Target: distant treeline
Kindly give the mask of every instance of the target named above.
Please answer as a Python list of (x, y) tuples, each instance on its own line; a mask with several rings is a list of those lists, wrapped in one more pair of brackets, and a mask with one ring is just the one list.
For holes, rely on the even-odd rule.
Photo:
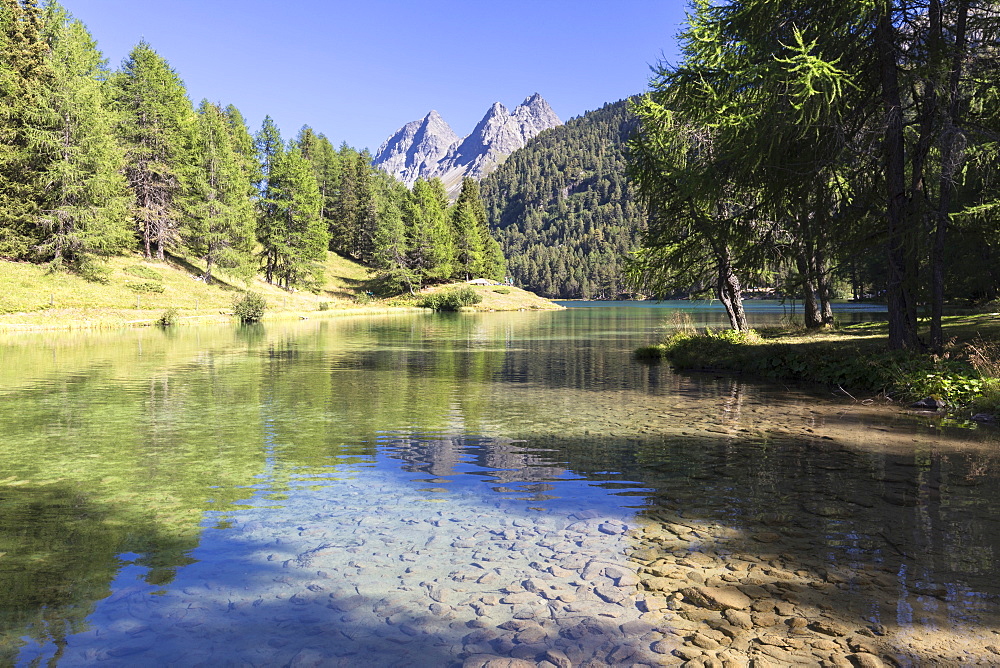
[(167, 253), (187, 254), (202, 259), (208, 281), (216, 270), (247, 280), (261, 272), (267, 281), (286, 287), (315, 288), (321, 283), (322, 262), (328, 249), (376, 267), (392, 289), (414, 288), (425, 283), (475, 275), (501, 279), (505, 270), (499, 244), (490, 237), (476, 182), (466, 181), (461, 198), (451, 206), (439, 181), (417, 182), (411, 191), (371, 165), (371, 155), (342, 144), (339, 149), (307, 125), (288, 143), (268, 116), (257, 133), (252, 135), (238, 109), (204, 100), (194, 109), (178, 74), (144, 41), (135, 46), (118, 70), (110, 71), (87, 28), (54, 1), (40, 7), (35, 0), (0, 0), (0, 257), (48, 264), (54, 269), (68, 269), (101, 281), (101, 257), (140, 250), (147, 258), (163, 259)]
[(624, 100), (573, 119), (564, 125), (541, 133), (509, 158), (481, 184), (491, 225), (496, 228), (509, 264), (509, 272), (516, 283), (547, 297), (613, 299), (631, 292), (623, 271), (630, 253), (637, 248), (646, 222), (625, 175), (625, 145), (635, 125)]

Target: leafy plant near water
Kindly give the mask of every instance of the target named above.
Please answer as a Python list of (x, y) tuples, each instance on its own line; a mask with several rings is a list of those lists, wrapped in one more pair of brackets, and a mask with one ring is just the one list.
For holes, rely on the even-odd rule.
[(418, 303), (418, 306), (429, 308), (439, 311), (455, 311), (462, 307), (477, 304), (482, 301), (482, 297), (473, 289), (468, 287), (439, 292), (427, 296)]
[(234, 299), (233, 306), (234, 315), (243, 323), (254, 323), (260, 321), (267, 306), (266, 300), (261, 294), (254, 292), (246, 292)]
[(177, 324), (178, 318), (178, 312), (176, 308), (169, 308), (161, 313), (160, 317), (156, 320), (156, 324), (161, 327), (171, 327)]
[(971, 406), (982, 412), (1000, 411), (1000, 347), (991, 350), (984, 344), (953, 349), (940, 356), (901, 351), (876, 350), (853, 342), (807, 341), (793, 343), (763, 339), (756, 331), (742, 332), (726, 330), (721, 332), (707, 331), (703, 334), (679, 332), (670, 335), (660, 344), (635, 350), (638, 359), (666, 359), (679, 369), (734, 371), (767, 378), (821, 383), (856, 390), (882, 393), (902, 401), (913, 401), (928, 397), (940, 398), (953, 407)]

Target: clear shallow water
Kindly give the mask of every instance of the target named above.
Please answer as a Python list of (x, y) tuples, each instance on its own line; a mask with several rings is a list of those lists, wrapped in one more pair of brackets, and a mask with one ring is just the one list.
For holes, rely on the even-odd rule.
[[(719, 563), (752, 563), (802, 579), (796, 608), (804, 615), (824, 609), (807, 594), (818, 592), (858, 626), (881, 625), (905, 645), (940, 632), (975, 638), (996, 626), (996, 446), (989, 434), (942, 430), (920, 418), (815, 393), (710, 376), (684, 376), (630, 361), (629, 351), (653, 338), (665, 315), (656, 309), (592, 308), (560, 312), (348, 319), (249, 329), (191, 329), (9, 338), (0, 349), (0, 511), (1, 661), (14, 664), (107, 665), (234, 663), (291, 665), (448, 665), (482, 653), (539, 660), (549, 651), (620, 664), (674, 660), (656, 642), (683, 644), (691, 620), (676, 616), (664, 591), (635, 592), (659, 559), (703, 556), (712, 563), (676, 567), (708, 582)], [(658, 530), (680, 521), (696, 529), (669, 546)]]

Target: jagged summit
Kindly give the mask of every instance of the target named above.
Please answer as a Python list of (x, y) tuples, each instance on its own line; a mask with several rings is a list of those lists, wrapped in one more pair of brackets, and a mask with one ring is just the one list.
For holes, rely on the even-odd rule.
[(379, 149), (373, 163), (410, 186), (419, 178), (441, 177), (451, 196), (456, 196), (460, 188), (462, 177), (469, 176), (479, 179), (489, 173), (509, 155), (543, 130), (561, 125), (561, 121), (541, 95), (535, 92), (510, 112), (501, 102), (495, 102), (470, 134), (460, 139), (438, 112), (432, 110), (421, 120), (408, 123), (394, 133)]
[(436, 110), (432, 110), (422, 119), (408, 123), (396, 131), (377, 151), (374, 162), (386, 171), (405, 182), (408, 175), (413, 174), (409, 185), (419, 177), (428, 178), (428, 174), (433, 171), (436, 165), (447, 153), (449, 148), (459, 140), (458, 136)]

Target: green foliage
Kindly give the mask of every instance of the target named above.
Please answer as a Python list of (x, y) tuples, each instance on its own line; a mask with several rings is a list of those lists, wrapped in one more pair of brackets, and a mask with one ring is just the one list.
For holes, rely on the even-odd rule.
[(151, 268), (143, 265), (133, 265), (126, 267), (123, 271), (126, 273), (140, 278), (144, 278), (159, 281), (163, 280), (162, 274)]
[(321, 301), (318, 305), (318, 310), (321, 311), (326, 311), (330, 309), (330, 303), (326, 301)]
[(135, 228), (146, 257), (155, 256), (162, 260), (166, 251), (176, 245), (180, 238), (185, 200), (192, 193), (192, 145), (195, 139), (195, 116), (182, 81), (174, 70), (144, 41), (135, 46), (112, 79), (115, 100), (123, 115), (118, 131), (126, 145), (128, 167), (126, 175), (136, 198), (136, 213)]
[(418, 303), (418, 306), (439, 311), (457, 311), (462, 307), (475, 305), (482, 301), (482, 297), (475, 290), (470, 287), (461, 288), (448, 290), (432, 294), (425, 297)]
[(494, 288), (493, 291), (495, 293), (504, 295), (508, 294), (512, 291), (511, 290), (507, 288)]
[[(261, 201), (261, 215), (257, 236), (262, 248), (260, 252), (267, 280), (282, 285), (287, 289), (294, 287), (313, 288), (322, 281), (323, 262), (329, 242), (329, 233), (320, 213), (322, 202), (314, 171), (298, 147), (294, 147), (287, 151), (277, 149), (270, 157), (262, 153), (266, 160), (266, 180)], [(277, 130), (265, 118), (265, 125), (258, 137), (258, 145), (266, 146), (276, 139), (280, 146), (280, 136), (271, 134)]]
[(160, 293), (164, 292), (164, 287), (162, 283), (149, 281), (143, 282), (128, 282), (124, 285), (129, 289), (139, 293)]
[(678, 332), (668, 335), (661, 344), (636, 350), (636, 357), (644, 359), (665, 359), (679, 369), (704, 370), (727, 370), (770, 379), (820, 383), (853, 391), (867, 391), (883, 393), (903, 402), (912, 402), (928, 397), (940, 398), (953, 407), (983, 404), (992, 400), (979, 398), (988, 393), (993, 397), (1000, 389), (996, 378), (982, 376), (970, 361), (959, 356), (937, 356), (904, 351), (890, 351), (848, 343), (803, 342), (795, 343), (769, 341), (753, 331), (744, 332), (727, 331), (703, 333)]
[(498, 280), (509, 274), (517, 284), (547, 297), (613, 299), (630, 292), (624, 273), (624, 261), (637, 246), (646, 218), (638, 206), (626, 175), (625, 145), (636, 124), (624, 100), (568, 121), (565, 125), (543, 132), (516, 151), (481, 183), (482, 195), (490, 224), (500, 241), (495, 255), (507, 257), (505, 273), (501, 267), (483, 274)]
[(111, 276), (111, 271), (108, 266), (98, 261), (87, 259), (78, 266), (77, 271), (81, 277), (90, 282), (102, 284), (109, 284)]
[(410, 198), (404, 211), (404, 221), (407, 231), (408, 267), (414, 271), (422, 284), (427, 282), (446, 281), (453, 275), (454, 240), (448, 218), (448, 210), (449, 204), (445, 189), (439, 178), (428, 181), (419, 178), (414, 184)]
[(214, 266), (220, 266), (247, 280), (253, 276), (252, 253), (255, 235), (253, 195), (255, 191), (253, 181), (255, 174), (244, 154), (247, 130), (238, 126), (239, 113), (231, 106), (229, 116), (218, 106), (203, 100), (198, 110), (196, 130), (192, 157), (195, 163), (190, 180), (191, 196), (187, 200), (188, 225), (184, 234), (189, 249), (206, 262), (205, 281), (211, 284)]
[(178, 312), (176, 308), (168, 308), (162, 312), (156, 321), (156, 325), (164, 328), (176, 326), (178, 319)]
[(46, 56), (49, 49), (44, 33), (42, 10), (35, 1), (0, 0), (0, 113), (0, 234), (0, 256), (21, 259), (33, 259), (34, 247), (42, 240), (37, 220), (46, 197), (46, 186), (43, 175), (53, 162), (52, 144), (58, 127), (58, 119), (47, 98), (53, 84), (54, 72)]
[(260, 322), (267, 307), (266, 299), (259, 293), (248, 291), (235, 298), (233, 302), (233, 311), (235, 316), (244, 324)]
[(50, 60), (54, 77), (45, 102), (58, 120), (57, 126), (47, 139), (48, 148), (42, 150), (53, 158), (41, 175), (48, 188), (37, 220), (44, 237), (35, 249), (36, 259), (77, 267), (93, 256), (107, 256), (123, 252), (134, 244), (130, 215), (134, 198), (123, 175), (125, 168), (124, 153), (114, 133), (121, 116), (112, 108), (104, 60), (83, 24), (70, 18), (57, 3), (46, 6), (46, 20), (51, 47)]

